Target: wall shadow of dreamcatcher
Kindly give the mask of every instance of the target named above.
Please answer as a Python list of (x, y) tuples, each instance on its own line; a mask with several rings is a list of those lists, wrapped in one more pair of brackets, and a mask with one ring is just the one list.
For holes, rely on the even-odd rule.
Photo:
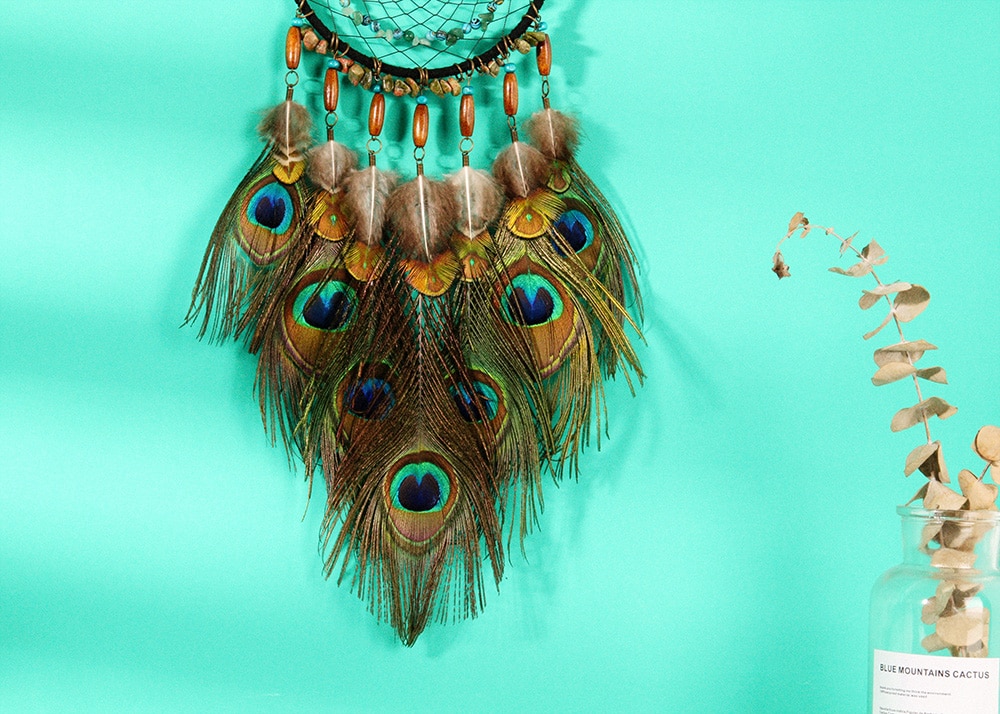
[[(574, 158), (578, 137), (575, 121), (549, 105), (551, 43), (539, 14), (543, 0), (400, 2), (296, 0), (296, 15), (285, 41), (286, 98), (264, 116), (258, 130), (266, 146), (230, 199), (212, 234), (186, 318), (214, 340), (239, 339), (259, 358), (255, 387), (266, 427), (305, 467), (308, 480), (318, 468), (326, 479), (327, 505), (321, 536), (327, 571), (349, 580), (377, 617), (390, 622), (403, 642), (411, 646), (430, 620), (475, 616), (484, 604), (484, 564), (499, 585), (506, 551), (530, 533), (542, 508), (542, 477), (577, 476), (577, 455), (604, 418), (603, 379), (623, 373), (630, 386), (643, 374), (626, 332), (642, 317), (632, 251), (614, 211)], [(499, 81), (510, 139), (486, 172), (472, 166), (476, 85)], [(423, 159), (431, 121), (427, 94), (456, 97), (434, 102), (457, 113), (461, 137), (449, 177), (426, 176)], [(412, 104), (413, 180), (404, 181), (378, 163), (387, 104), (396, 110)], [(370, 92), (364, 163), (334, 136), (341, 84)], [(302, 48), (326, 56), (322, 83), (326, 141), (314, 144), (310, 111), (294, 99)], [(516, 56), (533, 52), (541, 79), (541, 103), (520, 134)]]

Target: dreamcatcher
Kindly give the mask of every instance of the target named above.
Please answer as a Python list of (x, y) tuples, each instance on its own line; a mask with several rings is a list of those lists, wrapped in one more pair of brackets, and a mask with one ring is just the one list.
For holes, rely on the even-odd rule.
[[(327, 506), (321, 538), (327, 557), (325, 571), (347, 579), (379, 618), (389, 620), (405, 644), (412, 644), (431, 619), (474, 616), (483, 605), (485, 561), (495, 582), (501, 579), (505, 549), (532, 530), (542, 506), (542, 476), (576, 475), (576, 456), (604, 415), (602, 378), (619, 374), (643, 377), (625, 328), (635, 326), (624, 306), (628, 299), (640, 311), (632, 251), (609, 204), (573, 158), (579, 136), (574, 121), (549, 105), (551, 43), (539, 15), (543, 0), (385, 2), (296, 0), (297, 12), (285, 41), (286, 99), (265, 114), (258, 130), (266, 146), (229, 201), (211, 236), (187, 318), (215, 340), (236, 338), (259, 356), (256, 386), (265, 425), (305, 466), (308, 479), (319, 467), (326, 480)], [(494, 80), (500, 85), (511, 142), (493, 159), (491, 172), (474, 167), (475, 92)], [(412, 111), (413, 178), (403, 181), (380, 157), (386, 113)], [(310, 112), (296, 97), (302, 48), (326, 57), (322, 75), (326, 141), (314, 143)], [(451, 173), (443, 178), (424, 173), (424, 158), (432, 121), (430, 95), (440, 122), (458, 120), (459, 134)], [(335, 139), (341, 88), (352, 85), (368, 93), (367, 142), (353, 148)], [(516, 57), (533, 52), (541, 79), (541, 101), (521, 134)]]

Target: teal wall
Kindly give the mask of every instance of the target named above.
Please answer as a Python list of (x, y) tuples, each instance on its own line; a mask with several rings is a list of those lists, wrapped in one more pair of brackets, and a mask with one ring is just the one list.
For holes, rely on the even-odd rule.
[[(580, 481), (548, 489), (542, 530), (527, 541), (527, 562), (514, 553), (501, 588), (478, 619), (431, 630), (405, 650), (350, 591), (323, 580), (316, 546), (323, 495), (306, 508), (306, 486), (263, 436), (251, 390), (254, 362), (235, 347), (199, 343), (193, 329), (179, 329), (207, 237), (226, 199), (255, 155), (255, 113), (280, 98), (282, 39), (291, 1), (245, 0), (219, 19), (207, 2), (3, 2), (0, 23), (0, 238), (0, 711), (94, 710), (860, 712), (865, 698), (867, 601), (870, 584), (900, 556), (894, 507), (918, 488), (902, 476), (902, 460), (921, 435), (889, 433), (890, 415), (914, 401), (908, 386), (871, 387), (871, 346), (860, 340), (875, 318), (855, 307), (861, 284), (826, 272), (838, 251), (823, 235), (788, 246), (793, 279), (779, 283), (769, 271), (773, 246), (793, 212), (881, 241), (891, 257), (882, 277), (922, 282), (934, 298), (907, 336), (935, 341), (952, 385), (937, 391), (960, 408), (957, 416), (934, 427), (954, 470), (977, 463), (967, 447), (980, 424), (1000, 422), (1000, 4), (993, 2), (613, 2), (552, 0), (546, 16), (555, 42), (554, 100), (580, 117), (587, 135), (579, 157), (624, 216), (638, 249), (648, 313), (643, 358), (649, 381), (634, 400), (621, 382), (609, 387), (610, 439), (584, 456)], [(504, 139), (499, 123), (476, 152)], [(345, 137), (360, 123), (346, 115)]]

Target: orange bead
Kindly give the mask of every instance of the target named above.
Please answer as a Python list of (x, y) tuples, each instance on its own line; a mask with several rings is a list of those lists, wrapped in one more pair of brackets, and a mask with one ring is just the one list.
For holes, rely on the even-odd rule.
[(294, 70), (298, 68), (300, 62), (302, 41), (302, 33), (299, 27), (294, 26), (290, 27), (286, 36), (286, 65), (290, 70)]
[(324, 106), (327, 111), (336, 111), (339, 99), (339, 80), (338, 71), (333, 68), (327, 68), (324, 79)]
[(429, 114), (427, 105), (418, 103), (415, 108), (413, 120), (413, 140), (415, 147), (421, 148), (425, 146), (428, 138), (429, 118)]
[(508, 116), (516, 115), (518, 107), (518, 86), (515, 72), (509, 72), (504, 76), (503, 91), (503, 96), (505, 112)]
[(546, 35), (544, 40), (536, 46), (536, 61), (540, 75), (544, 77), (549, 76), (551, 70), (552, 54), (551, 43), (548, 35)]
[(381, 93), (374, 93), (370, 107), (368, 123), (369, 127), (369, 133), (373, 136), (378, 136), (381, 132), (383, 127), (385, 115), (385, 96)]
[(469, 94), (464, 94), (461, 99), (460, 106), (460, 129), (462, 137), (471, 137), (474, 129), (475, 119), (475, 112), (473, 95)]

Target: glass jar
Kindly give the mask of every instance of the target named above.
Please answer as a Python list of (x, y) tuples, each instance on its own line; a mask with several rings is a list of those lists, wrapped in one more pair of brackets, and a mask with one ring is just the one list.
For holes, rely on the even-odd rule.
[(875, 714), (898, 712), (920, 712), (930, 714), (997, 714), (1000, 681), (1000, 626), (989, 627), (995, 606), (1000, 606), (1000, 513), (992, 511), (935, 511), (899, 506), (903, 534), (903, 562), (884, 573), (873, 587), (870, 609), (869, 686), (869, 710)]

